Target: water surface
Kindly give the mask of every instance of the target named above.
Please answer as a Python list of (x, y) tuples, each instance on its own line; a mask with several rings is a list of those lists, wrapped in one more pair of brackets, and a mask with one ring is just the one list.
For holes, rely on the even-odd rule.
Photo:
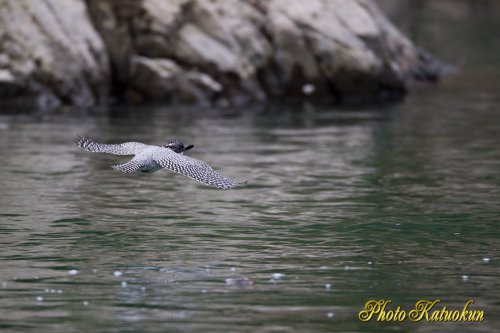
[[(347, 109), (305, 104), (246, 110), (182, 110), (160, 107), (89, 114), (73, 110), (49, 115), (5, 115), (1, 117), (0, 150), (3, 157), (0, 200), (1, 210), (1, 327), (8, 331), (79, 331), (85, 328), (94, 331), (260, 331), (274, 332), (396, 330), (396, 325), (358, 322), (357, 315), (367, 299), (388, 298), (408, 308), (420, 298), (441, 299), (449, 306), (462, 306), (467, 299), (474, 299), (489, 319), (479, 327), (486, 331), (498, 329), (499, 270), (498, 265), (500, 203), (499, 100), (494, 94), (456, 96), (445, 92), (423, 91), (394, 106)], [(87, 134), (106, 142), (119, 142), (129, 139), (161, 144), (173, 136), (196, 145), (190, 155), (206, 160), (230, 178), (251, 181), (245, 189), (226, 191), (211, 189), (179, 175), (163, 171), (150, 175), (122, 175), (108, 167), (124, 157), (88, 153), (71, 145), (72, 135)], [(419, 331), (453, 330), (456, 326), (419, 323)], [(252, 279), (252, 286), (227, 285), (225, 279)], [(286, 274), (282, 279), (272, 280), (274, 273)], [(466, 331), (480, 326), (459, 326)], [(415, 326), (404, 324), (403, 331)]]
[[(0, 247), (0, 331), (5, 332), (224, 332), (391, 332), (496, 332), (500, 330), (500, 257), (500, 149), (500, 96), (497, 91), (498, 67), (466, 66), (460, 76), (446, 79), (440, 86), (417, 88), (402, 104), (346, 107), (306, 103), (241, 109), (204, 109), (159, 107), (115, 108), (90, 112), (68, 109), (48, 114), (32, 112), (0, 115)], [(85, 134), (110, 143), (134, 140), (159, 145), (174, 137), (196, 146), (189, 155), (205, 160), (229, 178), (251, 181), (247, 188), (230, 191), (214, 190), (177, 174), (161, 171), (151, 175), (122, 175), (109, 167), (127, 158), (88, 153), (71, 145), (72, 136)], [(367, 300), (383, 298), (409, 309), (420, 299), (440, 299), (449, 308), (461, 308), (468, 299), (475, 300), (474, 308), (486, 311), (484, 323), (362, 323), (356, 318)]]

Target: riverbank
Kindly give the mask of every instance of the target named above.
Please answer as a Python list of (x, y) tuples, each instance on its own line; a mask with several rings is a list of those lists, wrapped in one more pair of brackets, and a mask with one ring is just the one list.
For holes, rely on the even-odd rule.
[(67, 0), (4, 0), (0, 6), (0, 30), (4, 32), (0, 39), (0, 103), (41, 108), (52, 108), (62, 105), (91, 106), (112, 101), (131, 103), (166, 102), (177, 104), (218, 105), (238, 105), (278, 98), (329, 98), (336, 101), (392, 98), (404, 95), (411, 81), (434, 81), (442, 74), (444, 66), (427, 53), (419, 49), (393, 26), (370, 0), (337, 1), (319, 0), (306, 2), (277, 0), (229, 1), (176, 0), (167, 2), (156, 0), (129, 1)]

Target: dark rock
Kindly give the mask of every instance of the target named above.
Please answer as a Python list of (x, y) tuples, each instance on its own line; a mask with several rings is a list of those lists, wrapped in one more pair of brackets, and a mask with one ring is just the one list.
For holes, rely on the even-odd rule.
[(2, 74), (0, 81), (2, 101), (12, 102), (13, 104), (32, 105), (36, 107), (51, 107), (64, 103), (77, 105), (83, 107), (93, 105), (106, 95), (108, 70), (105, 46), (89, 20), (85, 4), (77, 0), (42, 0), (38, 1), (20, 0), (6, 0), (1, 2), (0, 15), (0, 46)]
[(331, 97), (340, 100), (405, 94), (410, 82), (415, 80), (432, 81), (438, 79), (446, 67), (405, 38), (380, 12), (372, 0), (211, 0), (85, 0), (3, 0), (0, 7), (0, 95), (3, 101), (23, 101), (27, 104), (48, 107), (61, 104), (93, 105), (110, 94), (134, 102), (163, 101), (209, 105), (213, 103), (239, 105), (276, 97)]
[(206, 106), (211, 105), (217, 94), (222, 91), (222, 86), (206, 74), (195, 70), (185, 70), (174, 62), (167, 59), (157, 59), (135, 56), (132, 60), (132, 67), (131, 88), (140, 93), (144, 98), (144, 100), (155, 100), (153, 101), (166, 100), (177, 104), (179, 103), (204, 105)]

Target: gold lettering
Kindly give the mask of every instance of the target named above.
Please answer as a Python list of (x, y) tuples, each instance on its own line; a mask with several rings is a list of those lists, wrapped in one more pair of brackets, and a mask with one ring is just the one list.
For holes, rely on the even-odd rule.
[(400, 321), (400, 322), (404, 320), (406, 316), (406, 311), (403, 310), (402, 311), (400, 306), (398, 306), (396, 310), (395, 317), (395, 321)]
[(453, 321), (453, 311), (446, 311), (446, 315), (444, 317), (442, 321), (449, 322)]
[(375, 314), (379, 313), (384, 310), (387, 304), (391, 303), (393, 301), (389, 300), (370, 300), (365, 303), (365, 309), (359, 312), (358, 316), (359, 320), (366, 322), (370, 320), (373, 316)]
[(438, 311), (433, 311), (429, 319), (427, 320), (432, 321), (440, 321), (440, 313), (442, 316), (442, 312)]
[(425, 320), (429, 321), (430, 320), (429, 316), (429, 312), (436, 304), (440, 302), (440, 300), (431, 301), (427, 300), (419, 300), (415, 305), (415, 309), (411, 310), (409, 314), (408, 318), (413, 321), (419, 321), (423, 319), (425, 316)]
[(387, 301), (382, 300), (380, 300), (384, 302), (379, 303), (381, 304), (381, 305), (378, 317), (377, 316), (377, 321), (382, 321), (386, 320), (386, 314), (385, 309), (388, 303), (389, 304), (393, 302), (390, 300), (385, 300)]
[[(445, 305), (440, 309), (434, 310), (435, 306), (442, 301), (438, 299), (433, 301), (429, 300), (420, 300), (415, 303), (415, 307), (408, 313), (409, 320), (417, 322), (423, 320), (431, 322), (480, 322), (484, 321), (484, 310), (469, 310), (469, 306), (475, 302), (472, 300), (468, 300), (461, 309), (453, 310), (449, 310)], [(381, 299), (382, 300), (370, 300), (365, 303), (365, 308), (358, 313), (358, 317), (361, 321), (366, 322), (372, 319), (377, 314), (376, 320), (380, 322), (383, 321), (402, 322), (407, 316), (407, 312), (399, 306), (395, 309), (386, 309), (388, 305), (393, 301)]]
[(484, 319), (484, 311), (482, 310), (476, 310), (474, 311), (470, 311), (469, 316), (469, 321), (471, 321), (482, 322)]
[(377, 319), (377, 321), (392, 321), (396, 322), (399, 321), (403, 321), (406, 316), (406, 311), (402, 310), (400, 306), (398, 306), (395, 310), (391, 310), (385, 311), (385, 304)]
[(445, 306), (438, 312), (440, 313), (439, 317), (439, 321), (445, 321), (447, 316), (449, 316), (449, 311), (448, 311), (446, 306)]

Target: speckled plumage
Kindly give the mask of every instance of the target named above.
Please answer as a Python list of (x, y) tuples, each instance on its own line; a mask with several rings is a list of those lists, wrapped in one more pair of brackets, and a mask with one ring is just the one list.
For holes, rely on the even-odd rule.
[(127, 163), (111, 166), (116, 170), (128, 173), (141, 171), (151, 173), (158, 171), (159, 169), (166, 168), (189, 177), (205, 184), (222, 189), (231, 189), (237, 187), (244, 186), (248, 182), (236, 182), (224, 177), (203, 161), (187, 156), (183, 154), (184, 150), (190, 149), (193, 146), (184, 147), (181, 141), (175, 140), (171, 141), (168, 145), (163, 147), (159, 146), (148, 145), (136, 142), (128, 142), (120, 144), (103, 144), (97, 143), (86, 137), (76, 137), (74, 140), (75, 145), (91, 152), (99, 152), (120, 155), (136, 155)]

